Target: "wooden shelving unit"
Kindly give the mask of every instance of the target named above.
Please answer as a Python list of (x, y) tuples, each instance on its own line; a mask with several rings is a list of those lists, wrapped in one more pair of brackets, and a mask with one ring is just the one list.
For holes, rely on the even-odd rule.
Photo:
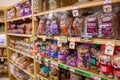
[[(0, 34), (5, 34), (6, 36), (6, 13), (5, 15), (6, 9), (8, 7), (0, 7), (0, 11), (4, 12), (3, 13), (3, 17), (4, 18), (0, 19), (0, 24), (3, 24), (4, 26), (4, 31), (1, 31)], [(8, 66), (7, 68), (6, 63), (4, 64), (5, 63), (1, 64), (4, 65), (4, 69), (0, 69), (0, 75), (4, 73), (6, 77), (8, 72)], [(1, 62), (7, 61), (8, 64), (8, 59), (6, 55), (5, 56), (3, 55), (1, 56), (0, 57)], [(6, 49), (7, 46), (5, 45), (0, 45), (0, 49)], [(7, 53), (7, 52), (6, 51), (6, 53)], [(3, 52), (3, 54), (4, 54), (4, 53)]]
[[(51, 12), (50, 10), (48, 11), (42, 12), (35, 14), (34, 13), (32, 9), (32, 13), (31, 15), (30, 15), (16, 18), (7, 20), (5, 19), (6, 28), (7, 40), (8, 40), (7, 43), (8, 63), (11, 64), (12, 64), (30, 76), (33, 77), (34, 80), (37, 80), (37, 77), (42, 77), (42, 80), (49, 80), (49, 79), (44, 77), (41, 75), (37, 73), (37, 64), (38, 64), (40, 63), (36, 62), (36, 57), (34, 54), (33, 56), (17, 50), (10, 47), (9, 46), (9, 39), (10, 41), (11, 37), (13, 37), (17, 38), (15, 37), (22, 38), (20, 37), (24, 38), (22, 37), (27, 38), (29, 38), (34, 35), (35, 35), (36, 31), (35, 22), (34, 17), (35, 17), (48, 14)], [(22, 20), (26, 19), (27, 18), (33, 19), (32, 20), (32, 29), (33, 27), (32, 33), (31, 35), (23, 34), (18, 34), (8, 33), (7, 30), (8, 23), (11, 22)], [(52, 64), (57, 65), (58, 67), (66, 69), (74, 72), (88, 77), (93, 78), (93, 76), (95, 76), (99, 78), (101, 80), (113, 80), (106, 77), (100, 75), (96, 72), (87, 71), (79, 69), (75, 67), (68, 66), (68, 65), (57, 62), (46, 58), (40, 58), (38, 57), (40, 60), (45, 61)], [(28, 57), (33, 59), (34, 67), (34, 74), (29, 73), (29, 72), (17, 65), (13, 62), (10, 59), (12, 52), (12, 51), (16, 52), (20, 54)], [(92, 1), (80, 4), (78, 4), (78, 8), (80, 9), (89, 8), (93, 7), (100, 6), (103, 4), (102, 0), (98, 0), (100, 1)], [(112, 40), (114, 39), (101, 39), (95, 38), (91, 41), (87, 43), (98, 44), (104, 44), (110, 40)], [(58, 8), (54, 10), (52, 10), (53, 12), (57, 12), (68, 11), (72, 10), (73, 6), (71, 5), (72, 6), (61, 7), (63, 8)], [(37, 35), (37, 38), (52, 39), (57, 39), (58, 41), (59, 37), (60, 36), (47, 37), (49, 36), (41, 35)], [(85, 43), (84, 41), (80, 41), (82, 40), (78, 37), (68, 37), (68, 41), (70, 41), (71, 38), (75, 38), (75, 42)], [(9, 72), (9, 76), (10, 80), (17, 80), (13, 78), (12, 77), (18, 78), (16, 76), (11, 74), (10, 71), (9, 67), (8, 65)], [(116, 46), (120, 46), (120, 40), (113, 40), (115, 41), (116, 45)], [(117, 3), (120, 2), (120, 0), (112, 0), (113, 3)], [(8, 10), (16, 6), (14, 5), (9, 7), (5, 10)], [(28, 0), (24, 0), (19, 3), (23, 3), (27, 1)], [(33, 10), (33, 1), (35, 0), (32, 0), (32, 8)]]

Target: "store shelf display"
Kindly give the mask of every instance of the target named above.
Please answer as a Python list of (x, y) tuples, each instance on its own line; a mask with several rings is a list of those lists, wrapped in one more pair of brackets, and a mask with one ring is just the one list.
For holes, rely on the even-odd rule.
[[(25, 80), (29, 79), (30, 80), (85, 80), (83, 79), (94, 80), (115, 80), (119, 79), (119, 68), (120, 62), (119, 64), (120, 40), (119, 42), (120, 36), (119, 37), (120, 31), (119, 27), (120, 23), (119, 8), (120, 10), (119, 0), (112, 0), (111, 4), (113, 12), (111, 13), (104, 13), (103, 6), (104, 6), (103, 1), (99, 0), (42, 0), (24, 0), (19, 3), (8, 8), (7, 9), (7, 18), (6, 22), (7, 26), (7, 47), (9, 58), (8, 56), (9, 65), (15, 66), (10, 68), (10, 80), (17, 80), (14, 78), (19, 77), (20, 80), (22, 76), (26, 78)], [(106, 46), (108, 42), (112, 44), (112, 42), (114, 43), (112, 47), (111, 55), (105, 53), (109, 51)], [(74, 9), (78, 11), (78, 15), (75, 17), (73, 13)], [(17, 68), (18, 73), (14, 74), (11, 72)], [(25, 76), (21, 75), (22, 72)], [(33, 78), (28, 79), (31, 77)]]

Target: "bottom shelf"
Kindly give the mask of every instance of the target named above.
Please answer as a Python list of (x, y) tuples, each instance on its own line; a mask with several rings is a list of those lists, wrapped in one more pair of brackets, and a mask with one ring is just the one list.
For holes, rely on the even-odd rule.
[(44, 61), (45, 61), (52, 64), (57, 66), (61, 68), (67, 69), (68, 70), (79, 74), (93, 79), (98, 80), (112, 80), (114, 79), (110, 79), (105, 76), (99, 75), (98, 71), (96, 70), (98, 69), (94, 70), (96, 69), (90, 70), (83, 70), (76, 67), (74, 67), (61, 63), (50, 59), (37, 57), (37, 59)]
[(38, 80), (49, 80), (50, 78), (49, 77), (45, 77), (39, 74), (36, 75), (37, 79)]

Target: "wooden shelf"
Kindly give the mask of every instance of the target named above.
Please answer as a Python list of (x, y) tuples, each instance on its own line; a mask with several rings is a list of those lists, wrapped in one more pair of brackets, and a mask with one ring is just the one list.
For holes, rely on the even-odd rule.
[[(91, 1), (79, 4), (78, 7), (79, 9), (93, 7), (103, 5), (103, 4), (102, 0), (98, 1)], [(53, 12), (60, 12), (72, 10), (72, 6), (66, 6), (68, 7), (63, 7), (53, 10)], [(50, 9), (49, 11), (41, 12), (34, 15), (35, 16), (45, 15), (50, 13)], [(111, 0), (114, 2), (112, 3), (116, 3), (120, 2), (120, 0)]]
[(31, 37), (33, 35), (25, 34), (19, 34), (8, 33), (6, 34), (10, 36), (14, 36), (25, 37)]
[(14, 63), (15, 62), (10, 61), (10, 63), (11, 63), (18, 68), (30, 76), (34, 78), (34, 75), (27, 71), (28, 70), (23, 69), (19, 66)]
[(7, 57), (0, 57), (0, 59), (7, 59)]
[[(109, 41), (115, 41), (116, 45), (116, 46), (120, 46), (120, 40), (108, 39), (103, 39), (93, 38), (93, 40), (91, 41), (84, 41), (80, 40), (80, 37), (68, 37), (68, 41), (72, 40), (71, 39), (71, 38), (75, 38), (75, 42), (87, 43), (96, 44), (105, 44)], [(43, 40), (43, 38), (50, 39), (54, 39), (58, 40), (59, 38), (59, 36), (54, 36), (50, 37), (43, 35), (39, 36), (41, 35), (37, 35), (38, 38), (42, 38)]]
[(19, 51), (10, 47), (7, 48), (15, 52), (20, 53), (20, 54), (28, 57), (34, 59), (34, 56), (26, 54), (26, 53)]
[(31, 18), (33, 16), (31, 15), (27, 15), (29, 16), (25, 16), (13, 19), (7, 20), (7, 22), (11, 22), (19, 20), (22, 20), (23, 18), (23, 20), (27, 18)]
[(0, 46), (0, 48), (6, 48), (6, 46)]
[(44, 58), (39, 58), (40, 60), (45, 61), (54, 65), (58, 66), (58, 67), (66, 69), (79, 74), (84, 76), (92, 78), (96, 77), (100, 79), (107, 80), (112, 80), (114, 79), (110, 79), (105, 76), (103, 76), (99, 75), (97, 71), (95, 70), (90, 70), (88, 71), (80, 69), (76, 67), (74, 67), (64, 64), (61, 63), (50, 59)]
[(49, 77), (45, 77), (39, 74), (37, 74), (37, 78), (40, 78), (42, 80), (50, 80)]
[(1, 21), (0, 19), (0, 23), (5, 23), (5, 21)]

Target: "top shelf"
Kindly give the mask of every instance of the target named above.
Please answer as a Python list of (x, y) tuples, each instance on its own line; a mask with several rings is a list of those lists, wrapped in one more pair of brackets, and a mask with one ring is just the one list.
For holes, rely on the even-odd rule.
[[(79, 9), (93, 7), (103, 5), (103, 1), (101, 0), (99, 1), (91, 1), (84, 3), (80, 3), (78, 6)], [(64, 7), (58, 8), (52, 11), (55, 12), (59, 12), (72, 10), (73, 7), (71, 6), (66, 6), (68, 7)], [(50, 9), (49, 11), (41, 12), (34, 15), (34, 16), (38, 16), (48, 14), (50, 13)], [(116, 3), (120, 2), (120, 0), (112, 0), (112, 3)]]
[[(8, 10), (14, 7), (15, 7), (16, 3), (15, 5), (10, 6), (6, 9)], [(24, 3), (28, 0), (23, 0), (18, 3)]]

